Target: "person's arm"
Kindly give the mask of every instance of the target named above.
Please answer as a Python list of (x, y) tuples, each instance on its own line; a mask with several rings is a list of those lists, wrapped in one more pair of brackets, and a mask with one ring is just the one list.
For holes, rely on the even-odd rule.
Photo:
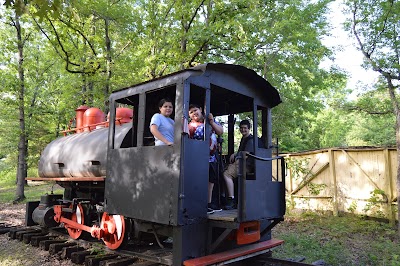
[(162, 135), (158, 129), (158, 126), (154, 124), (153, 123), (150, 127), (150, 130), (154, 137), (168, 145), (172, 145), (173, 143), (169, 141)]
[[(247, 142), (244, 148), (244, 152), (245, 151), (249, 153), (254, 155), (254, 136), (252, 135), (251, 134), (248, 138)], [(255, 162), (254, 158), (250, 157), (249, 156), (246, 160), (246, 167), (248, 172), (252, 173), (254, 172)]]
[(250, 153), (254, 154), (254, 144), (253, 146), (254, 140), (254, 136), (252, 135), (248, 137), (250, 139), (248, 139), (246, 144), (244, 148), (244, 151), (246, 151)]
[(234, 154), (231, 154), (230, 159), (230, 163), (234, 163), (236, 159), (236, 153), (232, 153)]
[(209, 113), (208, 118), (210, 124), (212, 128), (218, 136), (221, 136), (223, 133), (223, 127), (215, 122), (212, 113)]

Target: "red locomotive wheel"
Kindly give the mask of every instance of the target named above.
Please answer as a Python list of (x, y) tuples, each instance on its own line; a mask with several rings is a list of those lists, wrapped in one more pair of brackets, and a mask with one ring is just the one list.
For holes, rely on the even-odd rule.
[[(81, 204), (78, 204), (75, 212), (73, 214), (72, 212), (71, 220), (80, 224), (84, 224), (84, 213), (83, 208)], [(79, 229), (71, 228), (67, 227), (68, 234), (69, 234), (71, 238), (76, 239), (77, 239), (82, 236), (83, 231)], [(72, 205), (69, 207), (72, 208)]]
[(126, 243), (128, 238), (127, 235), (126, 225), (124, 216), (120, 215), (110, 215), (104, 211), (102, 218), (101, 225), (100, 227), (106, 232), (102, 239), (106, 246), (111, 249), (115, 250), (122, 246), (123, 243)]

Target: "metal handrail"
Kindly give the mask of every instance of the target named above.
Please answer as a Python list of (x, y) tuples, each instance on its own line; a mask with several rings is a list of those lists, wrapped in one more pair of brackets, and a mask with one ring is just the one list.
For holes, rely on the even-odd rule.
[(285, 158), (282, 156), (278, 156), (270, 158), (265, 158), (254, 155), (248, 152), (245, 152), (247, 156), (252, 157), (258, 160), (265, 161), (271, 161), (281, 159)]

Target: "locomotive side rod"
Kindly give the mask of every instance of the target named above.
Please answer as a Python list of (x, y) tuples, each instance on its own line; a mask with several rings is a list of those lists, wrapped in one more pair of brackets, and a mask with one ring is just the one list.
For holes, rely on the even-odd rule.
[(96, 225), (94, 225), (91, 227), (76, 222), (66, 218), (62, 216), (62, 205), (54, 205), (54, 214), (55, 212), (54, 220), (58, 223), (64, 223), (65, 227), (67, 228), (71, 228), (80, 230), (85, 231), (90, 233), (92, 237), (99, 239), (99, 240), (108, 234), (114, 234), (116, 229), (114, 225), (111, 223), (104, 223), (104, 227), (101, 228)]

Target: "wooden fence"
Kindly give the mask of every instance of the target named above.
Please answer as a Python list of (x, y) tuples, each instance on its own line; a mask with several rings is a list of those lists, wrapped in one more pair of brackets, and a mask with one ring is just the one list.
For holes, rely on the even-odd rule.
[[(287, 195), (287, 202), (292, 208), (301, 209), (332, 211), (335, 216), (340, 212), (346, 212), (390, 219), (393, 223), (397, 216), (396, 186), (397, 162), (397, 152), (395, 148), (332, 148), (326, 149), (285, 155), (287, 169), (285, 178)], [(276, 165), (273, 164), (274, 174)]]

